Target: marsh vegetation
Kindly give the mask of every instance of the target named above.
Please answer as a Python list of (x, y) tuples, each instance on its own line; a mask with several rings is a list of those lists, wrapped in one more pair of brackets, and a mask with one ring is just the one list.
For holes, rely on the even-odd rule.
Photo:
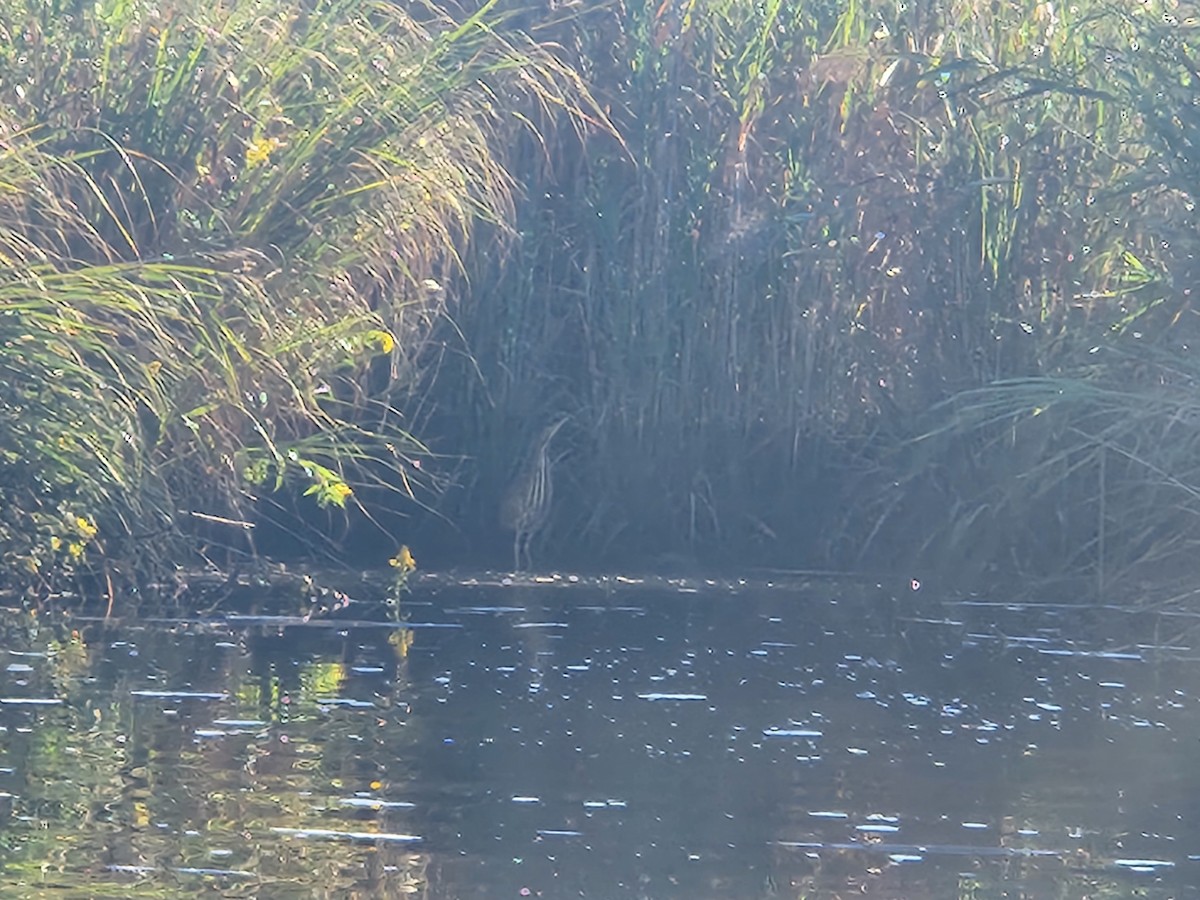
[(706, 0), (659, 4), (405, 4), (348, 0), (2, 2), (0, 19), (0, 552), (13, 587), (45, 597), (82, 577), (102, 586), (206, 559), (220, 565), (278, 547), (320, 554), (346, 538), (377, 566), (403, 541), (436, 560), (504, 562), (496, 510), (521, 449), (549, 422), (570, 416), (539, 557), (599, 566), (680, 554), (721, 565), (941, 571), (958, 580), (1074, 578), (1098, 595), (1188, 573), (1198, 531), (1195, 317), (1199, 22), (1174, 4), (766, 3)]

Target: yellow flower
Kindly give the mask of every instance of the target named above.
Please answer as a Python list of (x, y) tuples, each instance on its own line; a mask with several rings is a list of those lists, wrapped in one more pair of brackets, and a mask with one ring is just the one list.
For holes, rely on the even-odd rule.
[(272, 153), (283, 146), (281, 141), (277, 137), (259, 138), (251, 142), (247, 148), (245, 158), (246, 168), (251, 168), (268, 162)]
[(367, 332), (366, 339), (378, 348), (383, 353), (391, 353), (395, 346), (395, 339), (389, 332), (381, 330), (374, 329)]
[(75, 519), (75, 525), (78, 532), (85, 540), (89, 540), (95, 537), (97, 533), (97, 528), (89, 519), (78, 515)]
[(389, 565), (400, 570), (401, 573), (407, 573), (415, 570), (417, 566), (415, 559), (407, 545), (402, 545), (395, 556), (389, 560)]

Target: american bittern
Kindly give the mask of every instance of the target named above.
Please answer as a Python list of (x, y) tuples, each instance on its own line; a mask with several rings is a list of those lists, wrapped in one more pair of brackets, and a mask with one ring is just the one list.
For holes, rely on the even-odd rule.
[(567, 419), (561, 418), (544, 428), (532, 445), (530, 453), (502, 498), (500, 506), (500, 523), (503, 528), (514, 533), (514, 571), (521, 571), (522, 556), (531, 568), (530, 542), (545, 524), (549, 514), (552, 497), (552, 462), (549, 452), (551, 441)]

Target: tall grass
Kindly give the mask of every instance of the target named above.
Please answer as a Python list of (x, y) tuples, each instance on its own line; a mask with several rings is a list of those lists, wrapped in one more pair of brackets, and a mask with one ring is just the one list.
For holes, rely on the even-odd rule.
[[(1200, 81), (1192, 47), (1198, 23), (1168, 9), (1103, 7), (1105, 28), (1089, 35), (1090, 57), (1073, 84), (1058, 86), (1070, 96), (1100, 96), (1121, 127), (1119, 140), (1097, 146), (1122, 161), (1117, 176), (1095, 186), (1086, 199), (1091, 215), (1080, 215), (1084, 236), (1095, 234), (1099, 223), (1108, 229), (1108, 241), (1091, 270), (1108, 269), (1116, 275), (1078, 292), (1051, 367), (1043, 364), (1028, 378), (1001, 380), (961, 393), (933, 410), (917, 443), (941, 463), (942, 498), (951, 484), (957, 496), (940, 523), (920, 518), (931, 544), (956, 557), (970, 550), (993, 567), (997, 559), (1037, 572), (1088, 574), (1093, 594), (1107, 597), (1138, 595), (1179, 578), (1190, 585), (1182, 596), (1192, 601), (1191, 560), (1200, 541), (1199, 475), (1194, 460), (1198, 436), (1195, 395), (1198, 374), (1192, 352), (1197, 330), (1192, 304), (1198, 250), (1195, 190), (1197, 170), (1190, 153), (1200, 136), (1189, 110), (1200, 96)], [(931, 480), (911, 469), (904, 481), (928, 490)]]
[[(1193, 96), (1178, 59), (1165, 88), (1147, 92), (1159, 64), (1132, 48), (1165, 11), (1152, 3), (1128, 15), (1104, 4), (789, 4), (694, 0), (681, 4), (614, 6), (546, 27), (575, 57), (611, 113), (625, 144), (558, 140), (513, 175), (530, 186), (518, 212), (522, 238), (515, 260), (478, 262), (479, 295), (458, 322), (479, 351), (460, 383), (472, 384), (483, 370), (488, 390), (446, 388), (473, 405), (481, 447), (543, 406), (572, 407), (579, 430), (568, 501), (551, 533), (597, 557), (626, 548), (691, 551), (707, 559), (869, 566), (921, 566), (951, 557), (948, 532), (977, 548), (981, 568), (1014, 560), (1001, 535), (1023, 517), (997, 519), (988, 541), (978, 540), (988, 499), (970, 494), (982, 485), (998, 493), (1037, 459), (1011, 457), (993, 469), (969, 464), (975, 445), (1004, 446), (967, 416), (944, 458), (923, 435), (949, 433), (926, 415), (949, 397), (996, 382), (1096, 371), (1093, 350), (1178, 321), (1188, 301), (1164, 288), (1175, 266), (1157, 216), (1180, 203), (1148, 192), (1161, 146), (1145, 126), (1169, 130)], [(499, 484), (501, 472), (487, 468), (482, 481)]]
[(198, 539), (248, 549), (242, 534), (278, 500), (303, 494), (331, 510), (356, 502), (356, 486), (374, 484), (413, 504), (432, 483), (410, 409), (424, 387), (431, 325), (443, 314), (446, 291), (477, 220), (503, 224), (511, 215), (511, 183), (494, 149), (521, 120), (515, 114), (550, 103), (579, 111), (579, 85), (555, 57), (483, 9), (456, 19), (436, 6), (343, 0), (297, 5), (276, 0), (34, 3), (6, 0), (0, 4), (0, 210), (0, 417), (0, 493), (5, 563), (40, 579), (81, 567), (91, 548), (91, 564), (132, 570), (179, 561)]
[(1195, 24), (1167, 5), (814, 2), (716, 0), (504, 10), (493, 1), (465, 10), (358, 0), (139, 3), (0, 0), (0, 303), (0, 386), (9, 427), (0, 443), (9, 561), (41, 573), (102, 546), (168, 547), (141, 539), (203, 521), (205, 539), (223, 541), (269, 509), (306, 495), (333, 509), (369, 498), (377, 511), (427, 501), (438, 477), (417, 435), (436, 430), (471, 461), (444, 512), (485, 535), (514, 457), (549, 417), (570, 413), (550, 538), (593, 559), (683, 550), (714, 561), (917, 568), (950, 560), (961, 571), (1087, 571), (1100, 587), (1191, 546), (1191, 287), (1195, 273)]

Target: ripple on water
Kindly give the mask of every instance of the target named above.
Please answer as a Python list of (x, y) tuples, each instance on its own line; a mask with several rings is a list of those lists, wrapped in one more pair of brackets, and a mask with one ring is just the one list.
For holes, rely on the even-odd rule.
[(358, 832), (324, 829), (312, 829), (281, 827), (272, 827), (270, 832), (303, 840), (305, 839), (362, 842), (412, 843), (421, 842), (423, 837), (411, 834), (378, 832)]

